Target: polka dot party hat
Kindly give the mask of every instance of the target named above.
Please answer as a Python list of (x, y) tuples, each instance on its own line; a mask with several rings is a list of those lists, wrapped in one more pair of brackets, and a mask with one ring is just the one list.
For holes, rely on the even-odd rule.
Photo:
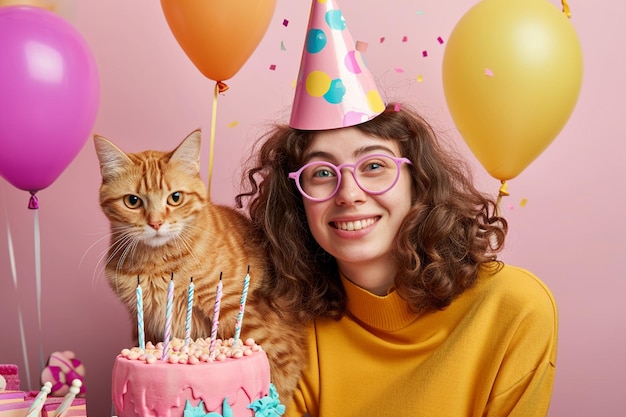
[(342, 12), (336, 5), (335, 0), (313, 0), (300, 67), (289, 126), (303, 130), (324, 130), (352, 126), (369, 120), (383, 112), (385, 105), (380, 95), (375, 82), (349, 32)]

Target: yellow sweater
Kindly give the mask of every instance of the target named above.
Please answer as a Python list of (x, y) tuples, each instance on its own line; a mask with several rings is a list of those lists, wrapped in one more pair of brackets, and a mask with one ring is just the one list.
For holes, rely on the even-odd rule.
[(482, 274), (476, 285), (453, 302), (446, 310), (422, 315), (411, 314), (395, 292), (383, 297), (374, 295), (343, 279), (349, 301), (349, 314), (339, 320), (319, 319), (311, 326), (309, 334), (310, 362), (302, 377), (292, 403), (287, 408), (286, 417), (304, 416), (307, 412), (312, 417), (392, 417), (545, 416), (549, 406), (555, 371), (557, 336), (557, 311), (553, 297), (548, 288), (534, 275), (523, 269), (507, 266), (495, 275)]

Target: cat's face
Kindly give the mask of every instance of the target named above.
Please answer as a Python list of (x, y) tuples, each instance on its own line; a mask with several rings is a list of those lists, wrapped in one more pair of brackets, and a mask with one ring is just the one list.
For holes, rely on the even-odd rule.
[(96, 150), (100, 163), (103, 182), (100, 189), (100, 201), (103, 211), (111, 223), (111, 228), (115, 241), (122, 243), (135, 244), (140, 243), (153, 247), (159, 247), (175, 240), (185, 242), (185, 234), (192, 226), (198, 212), (202, 210), (207, 200), (206, 187), (199, 176), (200, 131), (191, 133), (173, 152), (146, 151), (133, 154), (126, 154), (106, 139), (98, 136), (94, 138)]

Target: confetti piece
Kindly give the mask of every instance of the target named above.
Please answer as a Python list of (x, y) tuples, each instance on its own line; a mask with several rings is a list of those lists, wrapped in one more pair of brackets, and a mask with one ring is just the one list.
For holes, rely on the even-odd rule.
[(360, 52), (364, 53), (366, 52), (368, 47), (368, 43), (366, 42), (360, 41), (356, 41), (356, 44), (355, 49)]
[(423, 52), (422, 50), (422, 55), (423, 57), (427, 57), (428, 55), (428, 53), (425, 49)]
[(417, 82), (421, 82), (423, 81), (423, 77), (422, 75), (418, 75), (417, 78)]
[(509, 203), (509, 208), (511, 211), (514, 210), (514, 205), (513, 205)]
[(522, 198), (522, 200), (520, 202), (520, 206), (523, 207), (526, 205), (528, 200), (526, 198)]
[(238, 125), (238, 121), (234, 121), (230, 123), (226, 126), (229, 128), (233, 128), (237, 126)]
[(281, 41), (281, 45), (280, 47), (282, 51), (286, 51), (286, 48), (283, 41)]
[(443, 37), (438, 37), (437, 40), (439, 44), (443, 44), (444, 42), (442, 38)]
[(408, 37), (407, 36), (403, 36), (402, 41), (404, 43), (406, 43), (408, 41)]
[(401, 105), (400, 103), (396, 103), (394, 106), (394, 110), (395, 112), (399, 112), (401, 109)]
[(425, 14), (425, 12), (421, 10), (417, 10), (416, 13), (416, 14), (421, 15)]
[(272, 72), (273, 71), (276, 70), (276, 66), (275, 64), (271, 64), (269, 68)]
[(282, 25), (283, 23), (283, 26), (287, 27), (289, 23), (290, 22), (286, 19), (284, 19)]
[(393, 69), (395, 70), (394, 71), (398, 73), (404, 73), (404, 69), (397, 67)]
[(488, 68), (485, 68), (485, 75), (489, 77), (493, 77), (493, 75), (494, 75), (492, 70)]
[(385, 41), (385, 37), (381, 37), (380, 39), (380, 43), (383, 43)]

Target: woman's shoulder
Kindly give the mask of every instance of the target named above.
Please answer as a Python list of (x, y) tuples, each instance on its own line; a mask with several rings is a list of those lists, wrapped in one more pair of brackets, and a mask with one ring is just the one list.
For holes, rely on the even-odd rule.
[(485, 268), (480, 272), (476, 288), (482, 295), (507, 306), (516, 308), (520, 310), (528, 309), (541, 311), (545, 314), (553, 315), (556, 318), (557, 309), (555, 299), (550, 289), (540, 278), (530, 271), (526, 269), (502, 263), (499, 269)]

